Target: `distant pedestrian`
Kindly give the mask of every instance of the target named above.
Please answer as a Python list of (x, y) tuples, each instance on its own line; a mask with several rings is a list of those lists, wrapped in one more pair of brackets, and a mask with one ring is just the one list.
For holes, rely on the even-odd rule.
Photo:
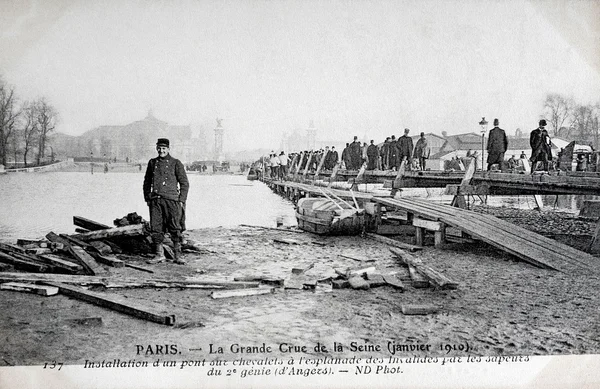
[(488, 154), (487, 161), (487, 171), (491, 170), (491, 166), (498, 163), (502, 169), (502, 164), (504, 160), (504, 156), (506, 151), (508, 147), (508, 140), (506, 134), (504, 130), (498, 127), (499, 123), (499, 119), (495, 118), (493, 123), (495, 127), (490, 130), (487, 145), (487, 150)]
[(329, 164), (328, 162), (329, 169), (334, 169), (337, 164), (339, 159), (338, 152), (336, 151), (334, 146), (331, 147), (331, 151), (329, 154)]
[(185, 205), (189, 189), (189, 184), (185, 169), (180, 160), (174, 158), (169, 154), (170, 148), (170, 141), (165, 138), (159, 138), (156, 145), (158, 156), (149, 160), (143, 183), (143, 194), (150, 211), (150, 229), (155, 251), (155, 257), (147, 262), (152, 263), (165, 262), (163, 243), (165, 231), (169, 233), (174, 246), (174, 262), (178, 264), (185, 264), (181, 251), (182, 232), (185, 231)]
[(355, 170), (359, 169), (361, 162), (361, 145), (359, 140), (358, 142), (358, 137), (354, 135), (354, 139), (350, 146), (349, 145), (350, 151), (350, 162), (351, 170)]
[(279, 172), (279, 178), (283, 180), (287, 175), (288, 171), (288, 165), (289, 161), (288, 157), (283, 150), (281, 152), (278, 158), (279, 158), (280, 165)]
[(426, 137), (424, 132), (420, 132), (420, 137), (415, 146), (413, 156), (418, 161), (420, 170), (426, 170), (426, 161), (430, 156), (430, 149), (428, 145)]
[(343, 149), (341, 157), (344, 164), (344, 166), (346, 170), (350, 170), (352, 169), (351, 160), (350, 154), (351, 154), (349, 143), (346, 143), (346, 147)]
[(373, 170), (377, 167), (377, 163), (379, 155), (379, 151), (377, 147), (374, 143), (374, 140), (371, 140), (369, 145), (367, 149), (367, 170)]
[(397, 158), (398, 152), (396, 147), (397, 143), (395, 135), (392, 135), (390, 141), (389, 150), (388, 169), (395, 169), (397, 164)]
[(397, 153), (396, 167), (399, 169), (405, 157), (407, 159), (409, 170), (411, 165), (412, 159), (413, 143), (412, 139), (409, 135), (410, 130), (405, 127), (403, 136), (400, 137), (396, 143)]

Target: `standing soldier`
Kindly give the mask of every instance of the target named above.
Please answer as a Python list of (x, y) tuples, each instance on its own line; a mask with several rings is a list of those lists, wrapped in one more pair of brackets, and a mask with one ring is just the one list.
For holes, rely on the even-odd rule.
[(501, 169), (504, 158), (505, 153), (508, 147), (508, 142), (507, 137), (504, 130), (498, 127), (500, 121), (496, 118), (493, 123), (494, 127), (490, 131), (487, 146), (487, 150), (488, 154), (487, 163), (488, 163), (487, 170), (490, 171), (493, 164), (499, 164)]
[(396, 144), (397, 150), (397, 154), (396, 167), (399, 169), (405, 157), (407, 158), (408, 164), (409, 169), (411, 165), (411, 160), (413, 148), (413, 143), (412, 139), (409, 135), (410, 130), (405, 127), (403, 136), (399, 138)]
[(165, 231), (169, 233), (174, 246), (174, 262), (178, 264), (185, 264), (181, 251), (181, 234), (185, 229), (185, 204), (189, 188), (189, 184), (183, 163), (169, 154), (170, 148), (169, 139), (159, 138), (156, 145), (158, 156), (149, 160), (143, 183), (143, 194), (150, 211), (150, 229), (155, 251), (155, 255), (153, 259), (146, 261), (151, 264), (165, 262), (163, 243)]
[(287, 175), (288, 171), (288, 165), (289, 161), (288, 157), (283, 150), (278, 157), (280, 162), (279, 175), (281, 180), (285, 179)]
[(331, 151), (329, 155), (329, 167), (330, 169), (334, 169), (338, 162), (339, 156), (338, 157), (338, 153), (335, 149), (335, 146), (331, 146)]
[(351, 151), (349, 145), (349, 143), (346, 143), (346, 147), (343, 149), (341, 157), (344, 164), (345, 169), (347, 170), (351, 170), (352, 168), (350, 154), (351, 156)]
[(415, 146), (413, 156), (417, 159), (419, 163), (419, 167), (422, 171), (426, 170), (426, 161), (430, 155), (430, 148), (428, 147), (427, 140), (425, 137), (425, 133), (421, 131), (420, 137)]

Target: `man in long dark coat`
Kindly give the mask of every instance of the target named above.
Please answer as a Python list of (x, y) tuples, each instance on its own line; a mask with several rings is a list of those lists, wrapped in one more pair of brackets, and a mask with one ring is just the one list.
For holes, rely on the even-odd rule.
[(508, 147), (508, 140), (506, 134), (504, 130), (498, 127), (500, 121), (496, 118), (494, 121), (494, 127), (490, 131), (487, 146), (488, 157), (487, 158), (487, 170), (490, 171), (493, 164), (499, 164), (501, 169), (504, 159), (505, 153)]
[(395, 135), (392, 135), (391, 138), (389, 146), (389, 154), (388, 165), (388, 169), (391, 169), (396, 167), (397, 154), (397, 149), (396, 145), (397, 143)]
[(389, 137), (387, 137), (384, 142), (382, 146), (380, 151), (382, 159), (382, 170), (388, 170), (389, 168), (390, 140), (392, 139)]
[(412, 139), (409, 135), (410, 130), (406, 127), (404, 130), (404, 135), (398, 139), (396, 143), (397, 153), (396, 165), (397, 169), (399, 169), (404, 158), (406, 158), (408, 162), (408, 166), (411, 166), (412, 153), (413, 149), (413, 143)]
[(351, 151), (349, 145), (349, 143), (346, 143), (346, 147), (343, 149), (341, 157), (342, 160), (345, 165), (345, 169), (347, 170), (351, 170), (352, 168), (351, 163), (351, 159), (350, 154), (351, 156)]
[(360, 168), (362, 156), (361, 149), (361, 144), (358, 140), (358, 136), (354, 136), (354, 138), (353, 142), (349, 145), (350, 151), (351, 169), (356, 170)]
[(374, 140), (370, 140), (370, 144), (367, 148), (367, 162), (368, 160), (367, 170), (374, 170), (377, 165), (377, 161), (379, 156), (379, 152), (377, 147), (374, 143)]
[(338, 153), (334, 146), (332, 146), (329, 155), (329, 160), (328, 165), (329, 163), (329, 169), (333, 169), (336, 165), (338, 162), (339, 158)]
[(532, 163), (531, 171), (534, 171), (538, 162), (542, 162), (544, 171), (548, 171), (549, 162), (552, 158), (550, 140), (548, 133), (545, 127), (548, 123), (543, 119), (539, 121), (539, 127), (532, 131), (530, 135), (530, 145), (532, 149), (532, 154), (530, 160)]

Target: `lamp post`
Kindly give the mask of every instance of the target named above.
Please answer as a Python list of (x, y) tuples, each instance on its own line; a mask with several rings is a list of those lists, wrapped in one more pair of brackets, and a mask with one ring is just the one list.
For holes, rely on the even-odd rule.
[(479, 123), (480, 127), (481, 127), (482, 141), (482, 153), (481, 157), (482, 161), (482, 165), (481, 169), (483, 173), (484, 170), (484, 149), (485, 151), (484, 139), (486, 131), (487, 131), (488, 121), (486, 121), (485, 117), (482, 117), (482, 119)]

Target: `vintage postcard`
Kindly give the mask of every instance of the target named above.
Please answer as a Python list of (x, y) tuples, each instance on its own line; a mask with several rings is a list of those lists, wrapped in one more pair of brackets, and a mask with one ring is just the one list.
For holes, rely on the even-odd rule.
[(422, 1), (354, 0), (309, 1), (209, 0), (154, 1), (0, 1), (0, 388), (178, 388), (227, 387), (430, 388), (595, 387), (600, 384), (600, 294), (600, 2), (594, 0)]

